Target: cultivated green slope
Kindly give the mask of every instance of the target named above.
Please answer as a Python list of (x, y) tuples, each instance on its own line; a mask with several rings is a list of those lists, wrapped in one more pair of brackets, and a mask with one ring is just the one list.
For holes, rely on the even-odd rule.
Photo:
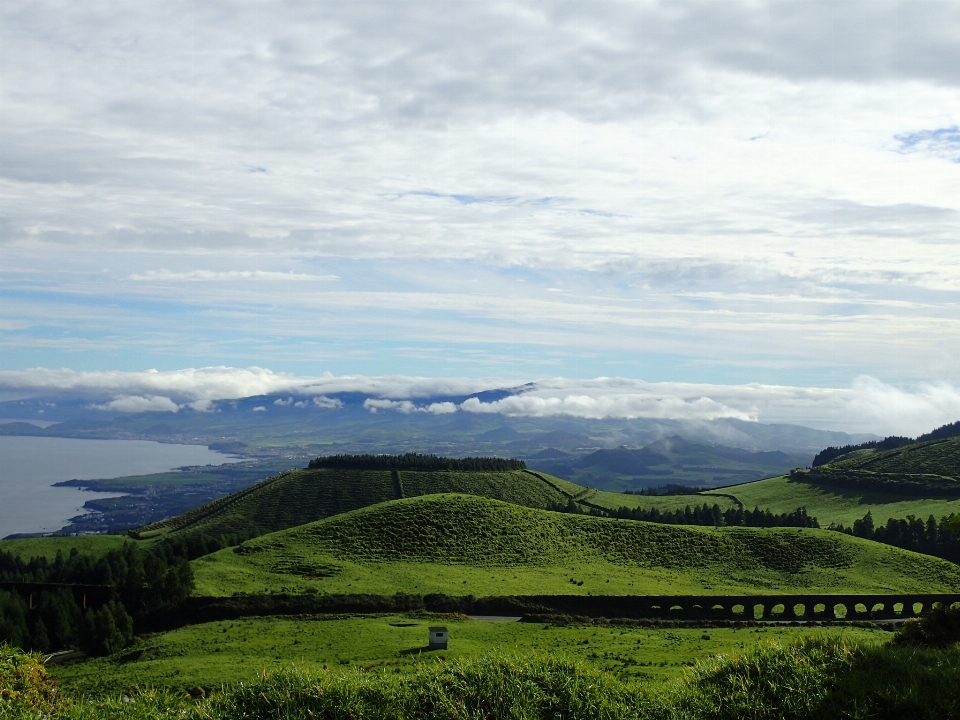
[(536, 508), (546, 508), (565, 503), (573, 488), (586, 493), (586, 489), (546, 475), (527, 471), (483, 472), (438, 471), (424, 472), (405, 471), (394, 475), (388, 470), (355, 470), (326, 468), (289, 471), (268, 479), (251, 487), (202, 506), (182, 515), (138, 529), (137, 536), (147, 538), (170, 533), (178, 534), (201, 533), (212, 535), (263, 534), (293, 527), (385, 501), (436, 493), (453, 492), (483, 496)]
[[(737, 501), (730, 497), (729, 489), (715, 491), (720, 494), (707, 495), (703, 493), (689, 493), (673, 495), (641, 495), (598, 491), (589, 496), (589, 501), (592, 505), (612, 510), (618, 510), (625, 507), (629, 509), (641, 508), (646, 509), (656, 508), (663, 512), (681, 511), (688, 507), (700, 507), (705, 503), (709, 505), (717, 504), (722, 511), (739, 507)], [(753, 506), (747, 509), (753, 510)]]
[(434, 593), (481, 596), (523, 594), (657, 594), (766, 592), (770, 591), (817, 592), (947, 591), (960, 587), (960, 567), (947, 562), (828, 531), (786, 528), (760, 529), (674, 526), (546, 512), (474, 496), (435, 495), (385, 503), (252, 540), (193, 562), (198, 594), (227, 595), (237, 592)]
[(849, 487), (867, 490), (902, 493), (912, 495), (960, 496), (960, 436), (946, 439), (919, 442), (889, 450), (863, 449), (844, 455), (825, 465), (806, 471), (798, 471), (791, 474), (795, 476), (815, 483)]
[(933, 440), (910, 444), (899, 448), (881, 451), (870, 449), (857, 451), (840, 457), (823, 467), (830, 467), (836, 469), (854, 469), (886, 474), (932, 474), (951, 479), (960, 480), (960, 436), (939, 440)]
[[(712, 504), (715, 499), (722, 505), (729, 498), (717, 496), (734, 496), (748, 509), (756, 507), (767, 509), (776, 514), (792, 511), (799, 507), (805, 507), (809, 515), (817, 518), (823, 528), (834, 523), (849, 526), (870, 511), (877, 525), (885, 524), (888, 518), (906, 518), (909, 514), (924, 520), (932, 514), (937, 519), (952, 513), (960, 513), (960, 496), (928, 495), (919, 490), (913, 495), (864, 489), (818, 482), (814, 483), (801, 478), (781, 476), (716, 490), (710, 490), (698, 495), (672, 496), (670, 501), (693, 505), (705, 501)], [(661, 498), (641, 498), (657, 501)], [(643, 507), (648, 507), (647, 503), (639, 503)]]

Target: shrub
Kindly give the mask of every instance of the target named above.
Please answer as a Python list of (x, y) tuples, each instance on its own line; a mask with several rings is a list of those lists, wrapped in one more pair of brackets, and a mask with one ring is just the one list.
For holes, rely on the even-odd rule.
[(960, 695), (956, 691), (960, 677), (960, 654), (953, 649), (912, 648), (889, 645), (861, 648), (837, 638), (806, 637), (786, 646), (771, 643), (743, 656), (721, 657), (701, 663), (667, 701), (670, 716), (675, 718), (713, 720), (832, 720), (837, 717), (864, 720), (935, 720), (960, 717)]
[(47, 674), (41, 657), (37, 654), (23, 652), (4, 643), (0, 645), (0, 716), (23, 714), (28, 712), (45, 713), (51, 712), (58, 697), (58, 692), (55, 684)]
[(493, 656), (470, 661), (461, 661), (419, 667), (410, 675), (402, 677), (380, 673), (313, 673), (297, 670), (265, 675), (253, 683), (236, 687), (211, 702), (208, 708), (213, 718), (260, 717), (306, 718), (313, 717), (388, 720), (406, 718), (422, 720), (522, 719), (529, 720), (563, 718), (567, 720), (626, 720), (639, 717), (638, 704), (640, 697), (612, 676), (575, 662), (550, 658)]
[(960, 642), (960, 607), (946, 608), (941, 606), (924, 613), (920, 618), (908, 620), (897, 633), (893, 642), (899, 645), (922, 647), (945, 647)]

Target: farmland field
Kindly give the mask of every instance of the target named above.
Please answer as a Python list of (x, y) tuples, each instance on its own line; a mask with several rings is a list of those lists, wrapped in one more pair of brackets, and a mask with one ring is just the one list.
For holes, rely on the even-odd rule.
[(958, 437), (910, 444), (896, 449), (878, 451), (873, 449), (862, 450), (843, 456), (824, 466), (833, 469), (858, 469), (884, 474), (933, 474), (960, 480), (960, 438)]
[[(136, 686), (164, 686), (187, 689), (199, 686), (209, 688), (253, 679), (263, 670), (273, 671), (294, 664), (313, 669), (358, 667), (408, 673), (419, 663), (435, 663), (442, 659), (469, 658), (494, 651), (515, 654), (538, 652), (584, 660), (623, 679), (670, 679), (682, 675), (686, 665), (713, 655), (752, 649), (758, 641), (774, 639), (785, 643), (810, 630), (796, 627), (693, 628), (652, 628), (606, 625), (565, 627), (515, 622), (483, 622), (460, 617), (405, 616), (345, 617), (255, 618), (207, 623), (148, 637), (114, 657), (49, 668), (58, 682), (67, 688), (91, 692), (112, 692)], [(421, 653), (426, 643), (427, 625), (444, 624), (450, 629), (450, 650)], [(890, 637), (887, 631), (856, 628), (820, 630), (856, 642), (882, 641)]]
[[(718, 504), (721, 511), (738, 507), (737, 503), (730, 498), (719, 495), (709, 496), (703, 493), (695, 493), (672, 495), (641, 495), (598, 491), (589, 497), (589, 502), (608, 509), (615, 510), (625, 507), (632, 509), (638, 508), (651, 509), (656, 508), (663, 512), (683, 510), (687, 507), (700, 507), (705, 503), (709, 505)], [(731, 488), (717, 493), (733, 494)]]
[(81, 536), (56, 536), (0, 540), (0, 550), (20, 557), (26, 560), (32, 557), (44, 557), (50, 560), (54, 560), (58, 551), (67, 556), (73, 548), (84, 554), (93, 555), (101, 555), (111, 550), (119, 548), (130, 539), (123, 535), (85, 535)]
[[(890, 518), (904, 518), (910, 514), (925, 520), (932, 513), (937, 519), (951, 513), (960, 513), (960, 497), (913, 498), (900, 494), (885, 492), (868, 492), (860, 489), (844, 488), (793, 480), (785, 476), (781, 476), (716, 490), (705, 491), (703, 495), (710, 496), (720, 494), (733, 495), (743, 503), (745, 508), (751, 509), (757, 506), (775, 513), (789, 512), (799, 507), (805, 507), (809, 515), (817, 518), (821, 526), (825, 527), (832, 523), (841, 523), (849, 527), (857, 519), (861, 518), (869, 511), (878, 525), (883, 524)], [(694, 498), (698, 496), (678, 496)]]
[(193, 561), (197, 595), (228, 596), (237, 593), (305, 592), (392, 595), (398, 592), (485, 596), (525, 594), (642, 594), (727, 593), (779, 591), (830, 592), (949, 591), (960, 585), (960, 568), (952, 563), (824, 530), (785, 528), (712, 528), (666, 525), (547, 512), (472, 496), (436, 495), (385, 503), (252, 540)]

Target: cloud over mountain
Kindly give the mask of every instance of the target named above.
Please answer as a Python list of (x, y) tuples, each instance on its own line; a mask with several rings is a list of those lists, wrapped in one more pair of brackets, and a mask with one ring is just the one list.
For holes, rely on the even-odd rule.
[[(644, 418), (702, 421), (726, 418), (773, 423), (792, 423), (827, 429), (915, 435), (960, 418), (960, 387), (948, 384), (928, 384), (909, 389), (897, 388), (865, 376), (846, 388), (809, 388), (755, 384), (729, 385), (683, 383), (651, 383), (624, 378), (598, 378), (591, 380), (552, 378), (524, 384), (493, 379), (336, 376), (299, 376), (255, 368), (243, 369), (220, 367), (164, 372), (81, 372), (39, 369), (0, 372), (0, 390), (7, 394), (80, 397), (107, 396), (112, 399), (95, 407), (122, 412), (171, 411), (190, 406), (204, 411), (217, 401), (291, 392), (298, 396), (280, 397), (272, 404), (283, 408), (315, 406), (332, 410), (344, 406), (337, 394), (359, 394), (366, 397), (362, 406), (371, 412), (484, 413), (515, 417)], [(482, 400), (480, 393), (500, 389), (499, 399)], [(440, 399), (452, 397), (465, 398), (456, 402)]]

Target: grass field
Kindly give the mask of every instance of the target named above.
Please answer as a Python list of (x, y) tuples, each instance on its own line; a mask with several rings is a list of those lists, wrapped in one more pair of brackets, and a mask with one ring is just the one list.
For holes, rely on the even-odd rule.
[[(787, 642), (810, 630), (794, 627), (732, 628), (673, 628), (661, 629), (615, 626), (556, 626), (511, 622), (483, 622), (460, 617), (371, 616), (343, 618), (253, 618), (196, 625), (141, 639), (136, 645), (115, 656), (48, 668), (61, 686), (93, 693), (114, 692), (131, 687), (216, 688), (224, 684), (253, 680), (262, 670), (274, 671), (295, 664), (310, 669), (357, 667), (409, 673), (418, 664), (503, 652), (514, 654), (545, 653), (586, 661), (624, 680), (645, 678), (663, 680), (680, 676), (688, 665), (715, 654), (751, 650), (761, 639)], [(850, 628), (822, 630), (831, 635), (840, 635), (856, 643), (886, 640), (891, 634), (882, 630)], [(449, 650), (425, 652), (428, 625), (446, 624), (451, 637)]]
[(51, 536), (47, 537), (0, 540), (0, 550), (16, 555), (24, 559), (41, 556), (51, 560), (55, 559), (57, 552), (62, 551), (64, 555), (68, 555), (72, 549), (76, 549), (81, 553), (93, 555), (101, 555), (111, 550), (120, 548), (129, 538), (123, 535), (84, 535), (82, 536)]
[(703, 495), (727, 494), (737, 497), (749, 510), (756, 506), (774, 513), (790, 512), (798, 507), (806, 507), (808, 514), (817, 518), (823, 528), (832, 523), (841, 523), (849, 527), (856, 520), (871, 512), (877, 525), (886, 523), (888, 518), (904, 518), (910, 514), (925, 520), (931, 513), (938, 519), (951, 513), (960, 513), (960, 498), (911, 498), (900, 494), (880, 492), (866, 492), (862, 490), (829, 486), (794, 480), (781, 476), (721, 489), (704, 491)]
[(949, 478), (960, 479), (960, 437), (915, 443), (891, 450), (864, 449), (838, 458), (824, 467), (863, 470), (884, 474), (934, 474)]
[[(706, 495), (702, 493), (694, 493), (675, 495), (663, 495), (657, 496), (628, 494), (603, 491), (598, 491), (589, 497), (589, 502), (602, 507), (614, 510), (624, 507), (631, 509), (640, 508), (649, 509), (656, 508), (662, 511), (668, 511), (683, 510), (687, 507), (700, 507), (705, 503), (709, 505), (718, 504), (722, 511), (739, 506), (733, 499), (716, 495)], [(726, 491), (717, 491), (721, 493)]]
[(466, 495), (437, 495), (385, 503), (262, 537), (193, 561), (197, 595), (219, 596), (278, 592), (363, 593), (390, 595), (397, 593), (466, 595), (565, 594), (588, 595), (783, 592), (824, 592), (949, 591), (960, 586), (960, 568), (952, 563), (824, 530), (785, 528), (713, 528), (667, 525), (547, 512)]

